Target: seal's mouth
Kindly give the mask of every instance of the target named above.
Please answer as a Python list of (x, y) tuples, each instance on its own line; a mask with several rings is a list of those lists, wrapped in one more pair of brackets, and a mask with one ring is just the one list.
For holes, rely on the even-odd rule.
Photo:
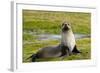
[(68, 24), (63, 24), (62, 27), (62, 31), (64, 32), (69, 30)]

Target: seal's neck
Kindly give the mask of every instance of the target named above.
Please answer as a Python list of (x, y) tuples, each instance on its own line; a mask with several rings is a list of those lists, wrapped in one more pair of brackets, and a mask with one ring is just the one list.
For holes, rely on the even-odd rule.
[(71, 29), (70, 30), (63, 32), (62, 30), (61, 36), (62, 34), (62, 39), (64, 35), (65, 36), (67, 37), (73, 35), (73, 33)]
[(69, 31), (63, 32), (61, 34), (61, 43), (65, 45), (66, 47), (66, 45), (71, 43), (71, 41), (75, 42), (75, 38), (73, 33), (72, 30), (67, 30)]

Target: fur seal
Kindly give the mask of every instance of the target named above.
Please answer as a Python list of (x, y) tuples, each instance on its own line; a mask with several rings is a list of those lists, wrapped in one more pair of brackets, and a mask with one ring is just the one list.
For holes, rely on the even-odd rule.
[(62, 29), (61, 36), (62, 36), (61, 39), (61, 43), (63, 46), (63, 48), (64, 46), (66, 50), (67, 49), (69, 53), (69, 54), (76, 53), (74, 54), (78, 53), (82, 53), (77, 49), (75, 38), (75, 37), (72, 31), (71, 26), (68, 22), (64, 22), (62, 25)]
[(39, 50), (38, 51), (38, 52), (32, 55), (28, 58), (26, 59), (32, 58), (32, 62), (35, 62), (37, 60), (35, 59), (41, 58), (45, 58), (56, 57), (60, 57), (70, 55), (73, 53), (79, 53), (81, 52), (77, 50), (75, 39), (74, 35), (71, 28), (70, 24), (66, 22), (65, 21), (62, 25), (61, 32), (62, 30), (61, 35), (61, 42), (58, 46), (46, 47), (42, 48)]

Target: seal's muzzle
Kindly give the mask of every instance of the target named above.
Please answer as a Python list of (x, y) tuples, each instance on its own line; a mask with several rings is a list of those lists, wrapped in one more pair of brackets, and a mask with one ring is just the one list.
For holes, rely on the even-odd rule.
[(64, 32), (69, 30), (70, 28), (69, 29), (69, 24), (67, 23), (63, 23), (62, 26), (62, 31)]

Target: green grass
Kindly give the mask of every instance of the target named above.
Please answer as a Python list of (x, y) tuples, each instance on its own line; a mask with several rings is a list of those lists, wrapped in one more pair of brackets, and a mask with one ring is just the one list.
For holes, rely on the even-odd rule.
[[(62, 57), (56, 58), (49, 58), (37, 59), (37, 62), (46, 61), (62, 61), (75, 60), (79, 60), (90, 59), (91, 57), (91, 48), (90, 41), (91, 43), (90, 38), (83, 38), (85, 39), (80, 39), (76, 41), (77, 43), (77, 47), (82, 53), (81, 54), (73, 55), (66, 57), (63, 59), (60, 58)], [(27, 44), (23, 45), (24, 47), (23, 54), (24, 58), (23, 56), (23, 62), (31, 62), (31, 59), (27, 60), (25, 59), (27, 58), (32, 55), (32, 54), (37, 52), (39, 49), (40, 48), (52, 45), (56, 45), (59, 44), (59, 41), (43, 41), (47, 43), (33, 44)]]
[[(24, 43), (26, 44), (23, 44), (23, 62), (31, 62), (31, 59), (27, 60), (25, 59), (27, 58), (32, 55), (32, 54), (37, 52), (39, 49), (40, 48), (46, 47), (47, 46), (58, 45), (60, 41), (55, 40), (41, 41), (37, 40), (38, 37), (32, 34), (29, 33), (32, 32), (36, 34), (60, 34), (61, 30), (61, 26), (62, 22), (67, 20), (67, 21), (71, 23), (71, 26), (74, 33), (83, 34), (91, 34), (91, 14), (89, 13), (73, 12), (58, 12), (54, 11), (56, 12), (50, 11), (43, 11), (27, 10), (23, 10), (23, 38), (23, 43)], [(71, 60), (77, 60), (90, 59), (91, 57), (91, 42), (90, 38), (86, 38), (82, 39), (76, 40), (78, 49), (83, 53), (77, 55), (73, 55), (66, 57), (63, 59), (64, 61)], [(62, 61), (62, 59), (60, 58), (46, 58), (44, 59), (37, 59), (37, 62), (46, 61)], [(26, 43), (24, 42), (34, 42), (32, 43)]]
[(72, 12), (61, 12), (45, 11), (37, 11), (27, 10), (23, 10), (23, 30), (26, 31), (24, 30), (31, 31), (39, 31), (41, 33), (48, 33), (57, 34), (61, 33), (59, 32), (61, 28), (61, 25), (63, 21), (69, 21), (71, 24), (72, 28), (74, 32), (75, 33), (90, 34), (90, 29), (91, 31), (90, 27), (91, 15), (90, 13), (86, 13)]

